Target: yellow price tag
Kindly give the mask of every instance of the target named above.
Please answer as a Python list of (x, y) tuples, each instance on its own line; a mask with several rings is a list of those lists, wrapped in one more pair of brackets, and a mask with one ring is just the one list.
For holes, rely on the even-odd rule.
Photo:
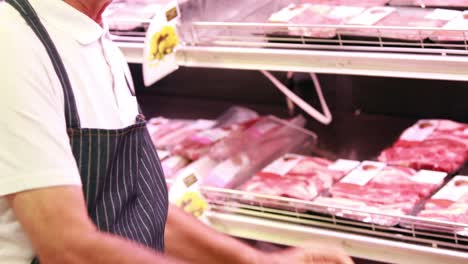
[(188, 191), (181, 197), (176, 201), (176, 205), (181, 208), (188, 213), (193, 215), (196, 217), (201, 217), (205, 211), (206, 210), (208, 209), (208, 205), (206, 201), (200, 194), (200, 193), (192, 191)]

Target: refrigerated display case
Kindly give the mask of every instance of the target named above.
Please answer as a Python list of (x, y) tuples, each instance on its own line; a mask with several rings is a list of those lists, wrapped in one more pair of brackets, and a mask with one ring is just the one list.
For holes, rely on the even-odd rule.
[[(312, 73), (458, 81), (468, 81), (468, 46), (466, 29), (449, 27), (395, 26), (352, 24), (313, 24), (275, 23), (267, 22), (271, 15), (292, 3), (299, 4), (304, 1), (245, 1), (194, 0), (181, 2), (182, 22), (179, 28), (183, 42), (176, 52), (176, 61), (180, 66), (202, 68)], [(428, 219), (415, 216), (406, 216), (321, 205), (310, 201), (248, 193), (236, 190), (204, 187), (203, 192), (210, 198), (212, 210), (207, 214), (214, 228), (233, 236), (293, 246), (298, 245), (310, 239), (341, 244), (352, 256), (392, 263), (466, 263), (468, 259), (468, 238), (459, 231), (468, 229), (468, 225)], [(115, 31), (112, 36), (125, 55), (129, 63), (142, 63), (144, 34), (119, 34)], [(347, 211), (357, 214), (365, 214), (370, 221), (358, 222), (342, 218), (332, 212)], [(333, 29), (335, 36), (326, 38), (297, 33)], [(381, 226), (371, 220), (379, 218), (393, 219), (401, 224), (394, 226)], [(439, 35), (457, 36), (457, 41), (436, 41)], [(360, 32), (373, 32), (363, 38), (348, 35), (349, 31)], [(389, 34), (411, 36), (410, 40), (385, 37)], [(438, 11), (438, 17), (455, 13)], [(420, 227), (436, 228), (437, 233)], [(149, 20), (141, 20), (143, 26)]]

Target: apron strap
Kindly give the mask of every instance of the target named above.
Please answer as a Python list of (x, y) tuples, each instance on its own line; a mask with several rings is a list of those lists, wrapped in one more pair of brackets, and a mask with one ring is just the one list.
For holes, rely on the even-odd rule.
[(59, 79), (63, 89), (65, 106), (65, 115), (67, 128), (81, 128), (80, 121), (78, 114), (74, 95), (69, 78), (62, 60), (49, 34), (31, 5), (28, 0), (7, 0), (5, 1), (18, 11), (25, 20), (28, 25), (33, 31), (45, 47), (50, 59), (51, 59), (54, 69)]

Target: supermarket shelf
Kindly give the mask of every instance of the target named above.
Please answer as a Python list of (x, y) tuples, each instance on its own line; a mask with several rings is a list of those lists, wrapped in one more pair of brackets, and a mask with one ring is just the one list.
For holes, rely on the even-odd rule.
[(327, 73), (372, 76), (451, 80), (468, 81), (468, 57), (458, 56), (417, 55), (409, 54), (384, 54), (361, 52), (347, 52), (300, 50), (287, 50), (252, 48), (218, 47), (185, 47), (179, 50), (178, 59), (179, 63), (184, 66), (195, 67), (260, 70), (304, 72)]
[[(327, 73), (355, 75), (468, 81), (468, 32), (461, 30), (450, 30), (437, 28), (407, 27), (380, 27), (332, 25), (300, 25), (257, 23), (197, 22), (193, 22), (187, 32), (182, 46), (178, 49), (176, 59), (180, 66), (214, 68), (306, 72)], [(131, 38), (113, 35), (114, 39), (121, 48), (130, 63), (141, 63), (142, 55), (142, 37)], [(335, 38), (318, 38), (290, 35), (291, 27), (304, 32), (335, 32)], [(459, 41), (450, 43), (425, 42), (427, 31), (450, 36)], [(351, 38), (341, 31), (368, 32), (375, 37), (359, 37)], [(381, 36), (390, 35), (409, 37), (406, 40), (387, 39)]]
[(258, 217), (216, 212), (209, 212), (208, 216), (213, 227), (220, 231), (233, 236), (285, 245), (294, 246), (302, 245), (308, 241), (328, 244), (333, 243), (342, 246), (350, 255), (367, 259), (391, 263), (410, 264), (460, 264), (468, 262), (468, 253), (425, 246), (409, 244), (402, 242), (392, 241), (360, 235), (295, 224)]
[[(184, 46), (179, 49), (176, 58), (180, 66), (195, 67), (255, 70), (288, 71), (345, 74), (354, 75), (411, 78), (468, 81), (468, 56), (449, 56), (418, 54), (392, 53), (350, 52), (286, 49), (243, 48), (231, 47), (198, 47)], [(142, 63), (143, 43), (133, 43), (117, 42), (129, 63)]]
[[(310, 240), (328, 244), (333, 243), (344, 247), (350, 255), (361, 258), (392, 263), (466, 263), (468, 259), (468, 239), (467, 235), (468, 225), (417, 217), (386, 213), (370, 209), (343, 207), (324, 205), (315, 202), (243, 192), (243, 191), (203, 187), (203, 192), (210, 202), (211, 211), (209, 215), (212, 225), (220, 231), (233, 236), (291, 246), (297, 246), (305, 243)], [(347, 218), (360, 219), (360, 222)], [(440, 230), (438, 232), (427, 230)]]

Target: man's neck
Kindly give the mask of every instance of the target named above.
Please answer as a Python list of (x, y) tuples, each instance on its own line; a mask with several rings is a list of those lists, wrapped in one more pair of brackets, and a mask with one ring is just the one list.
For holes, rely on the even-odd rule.
[(102, 14), (107, 6), (113, 1), (111, 0), (64, 0), (64, 1), (76, 9), (88, 16), (99, 24), (103, 23), (102, 22)]

